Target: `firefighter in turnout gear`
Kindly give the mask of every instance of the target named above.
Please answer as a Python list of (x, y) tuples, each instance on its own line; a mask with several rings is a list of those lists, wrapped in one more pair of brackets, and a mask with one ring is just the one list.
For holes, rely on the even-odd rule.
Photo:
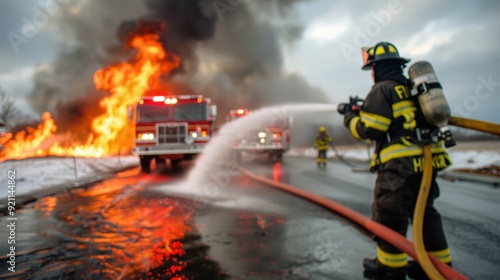
[[(345, 115), (344, 124), (356, 140), (369, 139), (377, 141), (371, 164), (371, 172), (378, 171), (376, 181), (372, 209), (373, 215), (372, 219), (390, 228), (406, 237), (409, 220), (412, 220), (423, 172), (423, 149), (415, 139), (420, 139), (419, 129), (432, 126), (425, 120), (417, 100), (410, 95), (411, 82), (404, 76), (403, 70), (410, 60), (400, 57), (397, 49), (392, 43), (380, 42), (371, 48), (365, 49), (363, 70), (371, 70), (374, 84), (361, 107), (343, 103), (342, 112), (339, 105), (339, 111)], [(436, 180), (436, 172), (451, 165), (451, 161), (441, 142), (431, 144), (434, 173), (424, 216), (423, 237), (426, 250), (443, 262), (451, 265), (451, 259), (440, 215), (434, 207), (434, 201), (439, 195), (439, 189)], [(377, 238), (377, 258), (363, 260), (365, 276), (374, 279), (406, 279), (407, 272), (410, 277), (426, 277), (417, 262), (408, 262), (406, 254), (384, 241)]]
[(314, 145), (314, 147), (318, 150), (317, 163), (318, 167), (322, 165), (326, 167), (327, 161), (327, 151), (332, 141), (332, 139), (326, 132), (326, 131), (325, 127), (321, 126), (319, 129), (319, 134), (316, 139)]

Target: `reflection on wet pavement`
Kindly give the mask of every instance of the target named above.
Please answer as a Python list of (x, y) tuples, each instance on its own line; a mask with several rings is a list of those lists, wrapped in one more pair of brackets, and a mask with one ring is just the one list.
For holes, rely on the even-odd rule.
[[(8, 272), (5, 257), (0, 260), (0, 278), (16, 276), (22, 279), (50, 279), (55, 278), (78, 279), (223, 279), (224, 275), (216, 263), (208, 259), (206, 255), (208, 247), (200, 242), (200, 237), (192, 225), (192, 208), (187, 201), (169, 198), (163, 194), (130, 185), (135, 183), (126, 178), (108, 181), (89, 189), (44, 198), (18, 212), (18, 224), (16, 246), (16, 274)], [(0, 244), (2, 256), (6, 256), (7, 244)], [(6, 230), (1, 229), (0, 234), (6, 234)]]
[[(133, 173), (122, 175), (85, 190), (75, 190), (42, 199), (19, 210), (16, 246), (16, 274), (8, 273), (6, 259), (7, 244), (0, 242), (0, 278), (16, 277), (20, 279), (277, 279), (359, 279), (359, 256), (369, 255), (371, 240), (363, 236), (343, 220), (313, 204), (256, 182), (238, 173), (232, 173), (227, 170), (215, 170), (207, 180), (200, 180), (199, 184), (182, 184), (180, 178), (186, 173), (163, 172), (148, 174)], [(263, 164), (259, 162), (251, 166), (262, 175), (280, 182), (290, 182), (289, 163)], [(216, 196), (200, 200), (198, 196), (207, 195), (203, 187), (217, 182), (220, 189)], [(0, 227), (0, 235), (8, 235), (6, 227)], [(6, 217), (0, 217), (0, 223), (6, 223)], [(184, 197), (175, 199), (173, 195)]]

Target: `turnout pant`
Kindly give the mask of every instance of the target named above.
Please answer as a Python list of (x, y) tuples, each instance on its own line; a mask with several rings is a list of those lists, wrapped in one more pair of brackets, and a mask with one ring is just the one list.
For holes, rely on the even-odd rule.
[(327, 157), (326, 155), (327, 151), (326, 149), (324, 150), (318, 150), (317, 162), (318, 164), (321, 163), (326, 164), (327, 162)]
[[(412, 167), (406, 171), (401, 167), (410, 162), (403, 159), (399, 159), (388, 162), (380, 167), (374, 191), (374, 200), (372, 208), (373, 214), (373, 220), (382, 224), (405, 236), (407, 231), (409, 219), (413, 222), (413, 215), (422, 177), (422, 172), (414, 173)], [(439, 195), (439, 188), (436, 181), (436, 171), (434, 171), (424, 216), (423, 233), (424, 244), (427, 251), (446, 263), (451, 263), (451, 258), (443, 228), (440, 214), (434, 207), (434, 201)], [(407, 263), (407, 255), (383, 240), (376, 238), (378, 244), (377, 253), (377, 259), (384, 265), (391, 267), (404, 267)]]

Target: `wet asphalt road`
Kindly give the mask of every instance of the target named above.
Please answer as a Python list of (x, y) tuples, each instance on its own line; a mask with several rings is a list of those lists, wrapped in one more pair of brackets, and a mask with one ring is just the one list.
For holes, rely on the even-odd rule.
[[(186, 163), (179, 170), (161, 169), (151, 174), (144, 174), (135, 169), (120, 174), (115, 178), (86, 189), (75, 190), (41, 199), (17, 211), (15, 255), (15, 273), (8, 271), (7, 255), (11, 245), (4, 242), (9, 234), (6, 217), (0, 218), (2, 241), (0, 245), (0, 278), (41, 279), (362, 279), (361, 261), (363, 257), (374, 256), (374, 245), (369, 236), (343, 219), (313, 204), (250, 180), (228, 167), (220, 167), (211, 171), (207, 178), (186, 182), (187, 173), (193, 166)], [(442, 196), (436, 205), (443, 215), (455, 268), (473, 279), (500, 279), (500, 217), (499, 190), (482, 185), (441, 181)], [(295, 185), (330, 198), (369, 216), (374, 174), (353, 172), (348, 168), (332, 161), (326, 169), (318, 169), (312, 159), (288, 157), (283, 164), (272, 164), (257, 160), (244, 164), (253, 172)]]

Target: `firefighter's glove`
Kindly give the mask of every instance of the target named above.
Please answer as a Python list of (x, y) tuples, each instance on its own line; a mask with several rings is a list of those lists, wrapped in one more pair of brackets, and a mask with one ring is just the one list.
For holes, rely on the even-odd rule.
[(349, 111), (344, 114), (344, 123), (345, 127), (349, 128), (350, 122), (354, 117), (359, 116), (359, 111), (355, 112), (353, 111)]

